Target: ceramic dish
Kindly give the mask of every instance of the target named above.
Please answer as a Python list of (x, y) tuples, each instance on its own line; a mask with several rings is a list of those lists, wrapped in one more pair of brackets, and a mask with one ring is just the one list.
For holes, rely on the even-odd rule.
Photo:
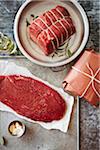
[[(64, 2), (58, 1), (35, 1), (29, 0), (24, 3), (19, 10), (16, 16), (14, 26), (14, 34), (16, 42), (19, 48), (24, 55), (30, 60), (35, 63), (39, 65), (50, 67), (54, 67), (63, 65), (68, 63), (75, 59), (81, 52), (86, 44), (87, 40), (88, 40), (89, 30), (89, 26), (87, 17), (83, 9), (80, 5), (76, 0), (62, 1)], [(31, 14), (35, 14), (33, 15), (38, 16), (44, 12), (53, 8), (58, 5), (60, 5), (65, 7), (69, 12), (74, 23), (76, 28), (76, 32), (75, 34), (71, 36), (68, 46), (68, 47), (73, 55), (70, 57), (65, 54), (65, 52), (61, 54), (56, 54), (48, 56), (45, 56), (41, 50), (38, 46), (38, 45), (33, 42), (30, 38), (27, 29), (28, 31), (28, 28), (26, 24), (26, 20), (30, 20), (30, 19)]]
[(11, 122), (8, 127), (8, 131), (12, 136), (19, 137), (23, 136), (23, 135), (25, 132), (25, 126), (22, 122), (18, 120), (15, 120)]

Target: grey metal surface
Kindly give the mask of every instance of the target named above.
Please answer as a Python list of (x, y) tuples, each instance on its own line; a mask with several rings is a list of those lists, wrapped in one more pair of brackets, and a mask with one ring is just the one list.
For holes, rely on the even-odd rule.
[[(4, 136), (7, 141), (6, 146), (2, 146), (1, 149), (2, 150), (23, 150), (21, 149), (28, 150), (67, 150), (65, 149), (71, 150), (75, 149), (76, 150), (77, 144), (77, 109), (76, 104), (75, 102), (74, 109), (72, 115), (71, 123), (67, 134), (61, 132), (56, 130), (52, 130), (48, 131), (49, 130), (44, 129), (38, 125), (24, 121), (23, 119), (23, 121), (26, 125), (27, 128), (26, 133), (22, 138), (18, 139), (15, 137), (11, 137), (8, 132), (7, 129), (9, 123), (14, 120), (18, 118), (9, 113), (0, 112), (0, 124), (1, 134), (4, 135)], [(16, 59), (12, 60), (10, 59), (7, 61), (12, 61), (19, 65), (27, 67), (33, 74), (43, 79), (56, 86), (61, 87), (61, 83), (64, 78), (66, 74), (66, 69), (58, 73), (59, 72), (55, 72), (48, 68), (41, 67), (33, 64), (29, 61), (26, 59)]]
[[(64, 134), (58, 131), (52, 130), (54, 131), (48, 131), (42, 128), (38, 125), (32, 124), (25, 122), (27, 126), (27, 131), (25, 135), (20, 139), (16, 139), (16, 138), (10, 136), (7, 131), (7, 126), (11, 120), (15, 119), (15, 116), (12, 115), (7, 113), (1, 113), (0, 111), (0, 130), (2, 131), (2, 135), (4, 135), (7, 141), (6, 146), (2, 147), (0, 147), (0, 150), (23, 150), (21, 149), (28, 150), (76, 150), (76, 109), (74, 109), (72, 122), (70, 128), (68, 132), (68, 134)], [(99, 150), (99, 131), (100, 127), (99, 122), (99, 115), (100, 111), (96, 108), (94, 108), (87, 103), (86, 101), (82, 100), (80, 100), (80, 150)], [(88, 16), (90, 24), (90, 33), (89, 40), (86, 46), (87, 47), (93, 47), (97, 52), (99, 49), (99, 30), (100, 20), (99, 16), (100, 10), (99, 11), (100, 5), (100, 4), (99, 0), (79, 0), (80, 4), (82, 5), (86, 12)], [(13, 23), (15, 15), (18, 9), (23, 2), (25, 0), (12, 0), (14, 1), (1, 0), (0, 3), (0, 31), (3, 32), (13, 38)], [(51, 83), (57, 85), (55, 86), (60, 86), (62, 81), (66, 74), (66, 69), (62, 71), (58, 72), (53, 72), (52, 69), (49, 69), (35, 65), (28, 61), (29, 60), (23, 60), (22, 58), (21, 63), (18, 59), (16, 63), (26, 64), (26, 65), (33, 73), (42, 78), (47, 80)], [(63, 68), (53, 68), (53, 70), (58, 70)], [(22, 62), (25, 61), (24, 63)]]

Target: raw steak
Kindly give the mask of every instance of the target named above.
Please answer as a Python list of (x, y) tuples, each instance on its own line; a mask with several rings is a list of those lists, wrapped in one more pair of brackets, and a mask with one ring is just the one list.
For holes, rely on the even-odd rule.
[(8, 76), (0, 76), (0, 101), (11, 108), (19, 114), (26, 117), (36, 121), (50, 122), (54, 120), (60, 120), (64, 115), (66, 111), (66, 104), (64, 100), (60, 95), (60, 94), (48, 86), (41, 82), (37, 80), (31, 79), (33, 78), (23, 76), (15, 75), (10, 75)]
[(61, 6), (57, 6), (57, 7), (46, 12), (41, 15), (32, 22), (29, 27), (29, 34), (32, 40), (38, 44), (46, 55), (52, 54), (51, 53), (55, 50), (61, 45), (72, 35), (75, 33), (75, 28), (71, 18), (68, 12), (65, 8)]

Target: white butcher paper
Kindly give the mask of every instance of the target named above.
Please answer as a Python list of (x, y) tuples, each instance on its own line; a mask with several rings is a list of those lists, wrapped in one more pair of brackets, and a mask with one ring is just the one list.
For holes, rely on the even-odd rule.
[(72, 109), (74, 102), (74, 98), (75, 97), (71, 96), (63, 91), (63, 89), (59, 88), (56, 87), (50, 84), (46, 81), (44, 81), (41, 79), (33, 75), (27, 68), (16, 65), (15, 63), (1, 60), (0, 63), (0, 75), (21, 75), (35, 79), (44, 83), (48, 86), (57, 91), (64, 99), (67, 105), (66, 113), (65, 113), (64, 117), (60, 120), (49, 122), (46, 123), (41, 121), (35, 121), (28, 118), (24, 116), (18, 114), (12, 109), (6, 105), (1, 102), (0, 103), (0, 110), (3, 111), (11, 112), (12, 113), (19, 117), (19, 118), (24, 119), (30, 122), (39, 124), (44, 128), (49, 130), (50, 129), (57, 129), (63, 132), (67, 132), (70, 120), (70, 116), (71, 116)]

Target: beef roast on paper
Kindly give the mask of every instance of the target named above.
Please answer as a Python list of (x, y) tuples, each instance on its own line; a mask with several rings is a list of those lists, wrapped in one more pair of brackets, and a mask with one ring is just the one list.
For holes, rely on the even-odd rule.
[(38, 44), (45, 54), (46, 55), (52, 54), (51, 53), (55, 50), (61, 45), (72, 35), (75, 33), (75, 28), (72, 20), (68, 12), (65, 7), (60, 6), (56, 6), (56, 8), (50, 10), (44, 13), (37, 18), (30, 24), (29, 29), (29, 34), (32, 40)]
[[(71, 114), (74, 102), (74, 97), (68, 94), (61, 88), (56, 87), (41, 79), (32, 74), (26, 67), (16, 65), (14, 62), (4, 61), (6, 60), (1, 60), (0, 63), (0, 110), (3, 111), (10, 112), (18, 117), (27, 121), (41, 125), (44, 128), (49, 130), (52, 129), (58, 129), (63, 132), (67, 132), (69, 126)], [(42, 118), (38, 121), (35, 121), (39, 119), (40, 118)], [(36, 97), (36, 102), (35, 100)], [(57, 119), (59, 120), (54, 120)]]

